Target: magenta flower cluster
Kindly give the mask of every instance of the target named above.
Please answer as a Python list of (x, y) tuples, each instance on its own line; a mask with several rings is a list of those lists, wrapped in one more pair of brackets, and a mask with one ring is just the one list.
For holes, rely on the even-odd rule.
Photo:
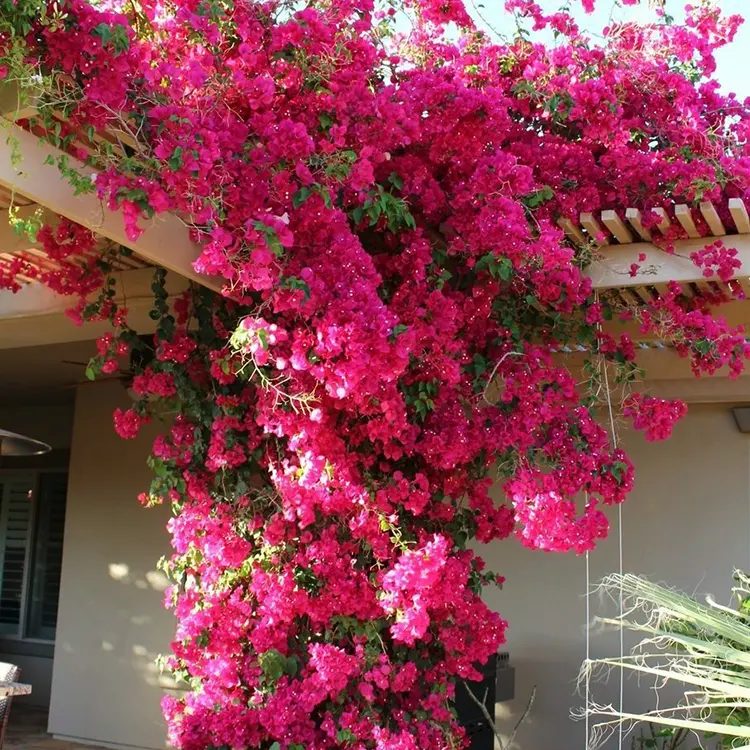
[[(586, 552), (608, 533), (607, 507), (623, 502), (634, 483), (633, 467), (599, 415), (609, 405), (652, 440), (667, 438), (686, 407), (639, 392), (636, 335), (660, 337), (690, 361), (695, 373), (740, 372), (749, 352), (743, 333), (715, 315), (724, 293), (686, 294), (675, 283), (635, 310), (615, 296), (595, 294), (585, 270), (597, 248), (569, 242), (557, 220), (600, 209), (635, 207), (666, 253), (684, 236), (677, 222), (662, 234), (660, 210), (713, 198), (724, 222), (727, 197), (750, 197), (749, 110), (712, 81), (715, 49), (731, 40), (739, 23), (700, 3), (681, 26), (658, 14), (650, 25), (611, 25), (600, 44), (584, 36), (568, 11), (549, 11), (531, 0), (505, 0), (524, 33), (502, 44), (476, 26), (463, 0), (312, 0), (303, 7), (285, 0), (199, 0), (116, 2), (20, 0), (0, 31), (0, 76), (25, 81), (23, 70), (42, 71), (39, 114), (21, 123), (99, 170), (93, 190), (122, 216), (133, 241), (155, 215), (171, 212), (182, 217), (202, 249), (194, 269), (222, 280), (223, 296), (198, 287), (169, 300), (161, 269), (154, 280), (154, 333), (132, 330), (96, 237), (68, 220), (39, 231), (39, 241), (60, 268), (40, 272), (19, 257), (0, 268), (0, 285), (17, 289), (20, 273), (76, 298), (74, 320), (111, 319), (115, 330), (101, 339), (91, 371), (112, 373), (133, 353), (135, 406), (115, 412), (115, 429), (127, 440), (158, 416), (167, 418), (149, 459), (155, 477), (143, 503), (169, 502), (174, 555), (165, 565), (174, 582), (166, 597), (179, 623), (168, 665), (189, 690), (164, 702), (171, 743), (183, 749), (258, 748), (265, 750), (453, 750), (466, 739), (451, 707), (457, 680), (479, 678), (478, 668), (503, 644), (507, 623), (482, 600), (483, 587), (502, 583), (470, 545), (515, 538), (533, 550)], [(734, 252), (716, 242), (693, 256), (706, 276), (729, 281), (739, 265)], [(535, 32), (552, 29), (559, 41), (550, 47), (533, 40)], [(408, 33), (394, 19), (412, 18)]]

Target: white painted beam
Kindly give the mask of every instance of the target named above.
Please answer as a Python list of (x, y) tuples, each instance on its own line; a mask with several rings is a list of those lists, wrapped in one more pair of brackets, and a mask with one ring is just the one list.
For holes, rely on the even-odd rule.
[[(0, 292), (0, 350), (92, 339), (111, 329), (109, 322), (88, 323), (82, 326), (74, 326), (64, 312), (75, 304), (75, 297), (58, 295), (38, 282), (26, 286), (16, 293), (6, 290)], [(151, 267), (118, 272), (115, 277), (117, 281), (115, 301), (126, 303), (129, 311), (128, 323), (140, 333), (153, 332), (155, 325), (148, 315), (153, 305), (153, 294), (151, 288), (154, 271)], [(170, 299), (185, 291), (189, 285), (189, 280), (170, 272), (166, 279), (166, 291)]]
[[(750, 298), (743, 300), (734, 300), (712, 308), (712, 313), (715, 317), (724, 319), (730, 327), (744, 326), (750, 337)], [(657, 334), (644, 335), (640, 330), (640, 324), (637, 320), (621, 321), (615, 319), (603, 323), (603, 330), (616, 338), (625, 333), (635, 342), (653, 342), (661, 339)]]
[[(127, 237), (122, 213), (108, 209), (95, 194), (76, 194), (73, 188), (48, 161), (50, 157), (56, 163), (62, 152), (6, 120), (0, 131), (0, 159), (0, 185), (15, 191), (28, 199), (89, 229), (131, 250), (146, 261), (163, 267), (217, 291), (221, 290), (224, 281), (220, 278), (199, 274), (192, 268), (200, 253), (200, 247), (190, 239), (188, 227), (175, 215), (160, 215), (150, 220), (140, 221), (145, 230), (135, 242)], [(68, 164), (81, 174), (90, 176), (95, 172), (70, 156)], [(23, 157), (21, 164), (14, 166), (12, 158), (12, 139)]]
[[(701, 269), (696, 266), (690, 258), (691, 254), (701, 250), (715, 240), (710, 237), (705, 238), (675, 241), (675, 254), (668, 253), (649, 243), (637, 243), (608, 247), (602, 250), (601, 257), (587, 268), (586, 273), (591, 278), (595, 288), (600, 289), (664, 284), (672, 280), (682, 284), (707, 280)], [(733, 278), (746, 277), (750, 276), (750, 235), (730, 235), (722, 238), (725, 247), (737, 249), (737, 258), (741, 264), (734, 274)], [(630, 269), (633, 264), (638, 266), (637, 272), (632, 277)], [(638, 260), (642, 253), (646, 256), (645, 261)]]
[[(77, 327), (65, 314), (58, 314), (4, 320), (0, 318), (0, 357), (12, 356), (12, 349), (93, 340), (113, 330), (109, 321), (91, 322)], [(128, 324), (140, 334), (154, 333), (157, 324), (149, 316), (151, 305), (142, 303), (129, 307)]]
[[(24, 234), (19, 234), (11, 224), (11, 211), (7, 210), (0, 210), (0, 254), (13, 253), (41, 246), (32, 240)], [(34, 205), (16, 207), (13, 214), (17, 219), (24, 220), (33, 219), (38, 210), (41, 222), (54, 224), (59, 219), (56, 215), (49, 211)]]
[(28, 89), (24, 89), (23, 95), (18, 83), (15, 81), (0, 85), (0, 116), (11, 121), (16, 121), (29, 118), (33, 116), (37, 113), (37, 107), (38, 99), (37, 94)]
[(750, 403), (750, 375), (744, 375), (733, 380), (727, 377), (709, 378), (700, 378), (690, 377), (679, 379), (662, 379), (648, 380), (639, 387), (643, 392), (655, 397), (667, 399), (678, 399), (687, 403), (698, 404), (728, 404)]
[[(75, 297), (59, 295), (41, 283), (30, 283), (17, 292), (6, 290), (0, 291), (0, 321), (58, 314), (62, 314), (74, 304)], [(154, 268), (142, 268), (113, 273), (116, 282), (114, 302), (126, 303), (129, 308), (135, 303), (153, 303), (152, 285), (154, 273)], [(166, 279), (166, 292), (172, 297), (185, 291), (188, 287), (188, 280), (174, 273), (168, 273)], [(89, 301), (94, 301), (97, 294), (93, 294)]]

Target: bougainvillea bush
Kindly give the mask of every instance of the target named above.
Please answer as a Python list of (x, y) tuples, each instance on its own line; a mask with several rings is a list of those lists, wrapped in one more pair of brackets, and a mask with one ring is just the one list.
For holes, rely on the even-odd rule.
[[(257, 748), (280, 750), (460, 748), (465, 739), (450, 706), (456, 680), (479, 678), (478, 668), (504, 641), (506, 623), (481, 601), (482, 588), (502, 582), (469, 547), (514, 536), (533, 549), (584, 552), (607, 534), (606, 506), (622, 502), (633, 485), (633, 467), (595, 415), (606, 400), (652, 440), (666, 437), (686, 409), (631, 387), (639, 376), (633, 340), (607, 332), (609, 320), (624, 318), (671, 343), (699, 375), (725, 368), (737, 375), (749, 351), (742, 334), (712, 312), (725, 298), (684, 295), (676, 284), (634, 312), (593, 291), (585, 272), (597, 247), (569, 244), (557, 219), (604, 208), (637, 206), (666, 254), (673, 251), (678, 225), (662, 235), (656, 208), (749, 194), (748, 109), (711, 80), (714, 50), (731, 40), (740, 22), (700, 2), (680, 25), (661, 12), (649, 26), (613, 25), (596, 44), (581, 33), (566, 9), (549, 13), (529, 0), (509, 0), (497, 11), (514, 18), (517, 31), (506, 40), (480, 28), (462, 0), (309, 0), (124, 0), (0, 0), (0, 74), (37, 113), (22, 123), (68, 154), (51, 162), (81, 191), (93, 191), (123, 215), (133, 240), (156, 214), (181, 215), (203, 250), (194, 267), (224, 288), (220, 295), (198, 285), (174, 301), (167, 298), (161, 269), (154, 279), (155, 338), (129, 328), (107, 260), (117, 247), (91, 254), (98, 238), (72, 222), (32, 229), (63, 271), (37, 273), (53, 289), (73, 296), (72, 318), (110, 318), (114, 332), (102, 339), (90, 373), (113, 373), (130, 352), (138, 403), (113, 417), (120, 436), (132, 439), (147, 420), (165, 418), (149, 460), (155, 477), (143, 503), (171, 503), (174, 556), (164, 564), (174, 583), (167, 597), (179, 620), (168, 667), (192, 689), (164, 703), (171, 741), (181, 748)], [(732, 278), (736, 253), (719, 243), (694, 256), (706, 277)], [(18, 259), (4, 269), (4, 286), (12, 286), (25, 265)], [(95, 180), (77, 171), (75, 159), (97, 166)], [(582, 361), (567, 369), (559, 353), (568, 349)], [(537, 31), (555, 40), (551, 47), (535, 41)], [(502, 488), (502, 501), (489, 494), (494, 481)]]

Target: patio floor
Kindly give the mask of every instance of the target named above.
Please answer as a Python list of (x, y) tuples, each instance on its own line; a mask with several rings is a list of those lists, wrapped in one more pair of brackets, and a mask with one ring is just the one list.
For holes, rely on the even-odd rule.
[(57, 740), (47, 733), (47, 710), (24, 706), (18, 699), (12, 703), (2, 750), (92, 750), (96, 750), (95, 746)]

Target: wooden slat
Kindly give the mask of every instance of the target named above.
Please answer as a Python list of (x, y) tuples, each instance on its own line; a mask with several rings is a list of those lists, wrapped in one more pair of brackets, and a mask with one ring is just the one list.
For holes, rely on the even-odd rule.
[(696, 281), (694, 284), (698, 291), (704, 296), (708, 296), (712, 294), (713, 290), (709, 282), (705, 281)]
[(587, 244), (587, 240), (585, 236), (578, 227), (574, 224), (572, 220), (566, 217), (562, 217), (557, 222), (567, 236), (579, 245), (583, 245)]
[[(17, 273), (15, 277), (17, 282), (32, 283), (36, 280), (32, 277), (24, 273)], [(15, 257), (12, 253), (0, 253), (0, 262), (8, 263), (7, 264), (9, 268)]]
[(618, 290), (621, 298), (622, 298), (628, 307), (640, 307), (643, 305), (643, 301), (636, 292), (635, 288), (629, 288), (631, 287)]
[(743, 234), (750, 234), (750, 218), (743, 200), (739, 198), (733, 198), (728, 201), (728, 206), (738, 233)]
[(633, 242), (633, 235), (619, 216), (614, 210), (607, 210), (602, 212), (601, 216), (604, 224), (621, 244), (628, 244)]
[(589, 235), (600, 245), (608, 245), (609, 243), (606, 230), (602, 227), (592, 213), (588, 212), (580, 213), (580, 223)]
[(726, 286), (728, 290), (729, 295), (736, 298), (742, 297), (746, 296), (738, 280), (734, 279), (727, 282)]
[(717, 237), (726, 235), (726, 230), (718, 214), (715, 207), (711, 201), (704, 201), (700, 203), (700, 210), (713, 235)]
[(643, 226), (641, 212), (635, 208), (628, 208), (626, 211), (626, 219), (641, 238), (646, 241), (651, 241), (651, 232)]
[(645, 287), (634, 287), (629, 291), (636, 296), (640, 305), (644, 305), (650, 303), (652, 300), (651, 296), (648, 291)]
[[(680, 240), (675, 243), (675, 253), (666, 253), (650, 243), (634, 243), (610, 247), (586, 269), (586, 273), (592, 280), (594, 288), (600, 289), (633, 287), (666, 284), (673, 280), (681, 284), (706, 280), (700, 268), (695, 265), (691, 258), (692, 253), (698, 252), (706, 246), (706, 238), (699, 238), (690, 240)], [(737, 251), (737, 259), (741, 264), (732, 277), (750, 277), (750, 235), (727, 235), (723, 240), (726, 247)], [(634, 275), (630, 271), (632, 264), (639, 267)]]
[(660, 231), (664, 233), (671, 227), (671, 222), (668, 214), (663, 207), (658, 207), (653, 209), (653, 212), (657, 214), (661, 218), (657, 226)]
[(675, 206), (675, 216), (687, 234), (691, 238), (697, 238), (701, 236), (695, 225), (690, 208), (684, 204)]

